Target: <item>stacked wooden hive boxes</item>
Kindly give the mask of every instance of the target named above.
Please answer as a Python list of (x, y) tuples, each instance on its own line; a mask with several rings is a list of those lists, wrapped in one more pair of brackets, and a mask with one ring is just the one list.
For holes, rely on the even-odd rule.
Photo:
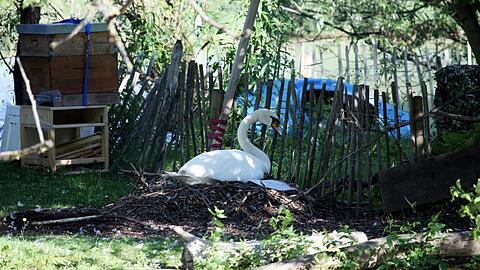
[[(118, 84), (117, 53), (111, 39), (105, 23), (90, 23), (90, 31), (85, 32), (85, 28), (71, 39), (52, 49), (52, 43), (62, 40), (77, 26), (72, 23), (57, 23), (55, 24), (39, 24), (17, 25), (17, 31), (19, 35), (19, 56), (30, 82), (32, 91), (40, 105), (37, 107), (43, 132), (46, 139), (52, 139), (55, 143), (55, 147), (49, 150), (46, 154), (38, 155), (31, 155), (22, 159), (22, 166), (37, 166), (49, 168), (54, 172), (59, 165), (71, 165), (102, 164), (104, 170), (108, 170), (108, 106), (119, 102)], [(22, 104), (20, 115), (21, 141), (22, 148), (38, 143), (39, 139), (35, 129), (35, 123), (27, 95), (23, 93), (23, 100), (16, 102)]]

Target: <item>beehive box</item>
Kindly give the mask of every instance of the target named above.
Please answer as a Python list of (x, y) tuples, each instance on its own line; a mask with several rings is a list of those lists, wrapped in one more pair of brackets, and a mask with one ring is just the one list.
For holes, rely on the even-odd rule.
[[(54, 24), (21, 24), (16, 27), (19, 34), (19, 55), (26, 73), (30, 80), (33, 94), (48, 90), (59, 90), (63, 95), (76, 94), (82, 94), (84, 90), (85, 68), (87, 45), (87, 36), (85, 29), (68, 41), (52, 49), (51, 44), (56, 41), (62, 40), (75, 28), (77, 24), (65, 23), (58, 23)], [(91, 23), (88, 74), (88, 93), (99, 93), (114, 92), (118, 91), (117, 58), (117, 53), (105, 23)]]

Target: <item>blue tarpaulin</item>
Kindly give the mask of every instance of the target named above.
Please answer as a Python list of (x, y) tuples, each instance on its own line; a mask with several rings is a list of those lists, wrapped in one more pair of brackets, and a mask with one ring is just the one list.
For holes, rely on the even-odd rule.
[[(309, 86), (313, 82), (315, 91), (320, 91), (320, 90), (324, 81), (326, 84), (326, 91), (334, 93), (336, 85), (336, 79), (315, 78), (309, 78), (308, 82)], [(279, 80), (274, 81), (272, 95), (271, 108), (275, 109), (277, 105), (279, 90), (281, 85)], [(280, 116), (281, 119), (285, 115), (286, 105), (287, 88), (290, 82), (289, 80), (285, 80), (282, 101)], [(303, 79), (295, 80), (295, 94), (299, 102), (301, 102), (301, 92), (303, 88), (304, 81)], [(395, 125), (394, 116), (394, 105), (387, 103), (387, 114), (389, 125)], [(249, 106), (247, 112), (248, 114), (252, 113), (254, 109), (252, 105), (255, 100), (255, 95), (253, 89), (249, 92), (248, 99)], [(409, 121), (409, 113), (399, 109), (399, 122), (405, 122)], [(409, 126), (400, 128), (402, 136), (409, 136), (410, 130)], [(352, 95), (353, 85), (349, 83), (345, 82), (344, 85), (347, 91), (348, 95)], [(383, 106), (380, 99), (379, 113), (380, 115), (380, 125), (383, 125)], [(265, 97), (266, 93), (266, 84), (262, 84), (262, 97)], [(243, 106), (243, 98), (239, 97), (236, 101)], [(373, 98), (370, 98), (369, 103), (373, 105)], [(289, 123), (291, 126), (292, 121), (290, 116)], [(297, 114), (299, 114), (300, 109), (297, 107)], [(260, 106), (262, 108), (263, 101)], [(307, 89), (309, 89), (308, 85)], [(306, 118), (307, 122), (308, 118)]]

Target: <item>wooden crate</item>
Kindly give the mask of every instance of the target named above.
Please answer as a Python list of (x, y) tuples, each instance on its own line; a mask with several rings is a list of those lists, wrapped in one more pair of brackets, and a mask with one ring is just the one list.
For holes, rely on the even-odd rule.
[[(19, 55), (31, 84), (34, 95), (46, 90), (59, 90), (63, 95), (72, 94), (82, 94), (84, 87), (86, 51), (87, 47), (87, 36), (83, 29), (70, 40), (52, 49), (51, 44), (64, 38), (75, 28), (76, 24), (61, 23), (57, 24), (21, 24), (16, 26), (19, 34)], [(88, 93), (109, 93), (118, 91), (118, 80), (117, 53), (112, 39), (105, 23), (92, 23), (90, 37), (88, 79)]]
[[(109, 151), (108, 143), (109, 139), (108, 130), (108, 110), (106, 106), (85, 106), (63, 107), (48, 107), (38, 106), (38, 111), (42, 129), (45, 139), (50, 139), (54, 141), (55, 146), (45, 154), (41, 155), (31, 155), (21, 159), (21, 166), (38, 166), (48, 168), (55, 172), (58, 166), (102, 163), (104, 171), (109, 169), (109, 159), (108, 155)], [(23, 105), (20, 112), (21, 146), (24, 148), (36, 144), (39, 140), (32, 111), (31, 106)], [(80, 138), (80, 127), (94, 127), (99, 131), (90, 137)]]

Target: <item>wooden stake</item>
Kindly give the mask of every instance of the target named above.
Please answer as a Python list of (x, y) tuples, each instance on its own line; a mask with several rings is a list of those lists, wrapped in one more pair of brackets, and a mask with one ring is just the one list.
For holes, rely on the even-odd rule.
[(300, 172), (301, 165), (302, 161), (302, 152), (303, 132), (303, 128), (305, 117), (305, 113), (304, 111), (306, 102), (308, 82), (308, 78), (304, 78), (302, 91), (301, 93), (300, 114), (300, 121), (298, 129), (297, 153), (297, 157), (295, 173), (295, 178), (297, 183), (302, 186), (305, 183), (301, 183)]
[[(256, 87), (255, 89), (256, 93), (256, 97), (254, 105), (254, 111), (259, 109), (262, 96), (262, 88), (263, 82), (259, 79), (257, 79), (256, 83)], [(255, 122), (251, 127), (251, 131), (250, 138), (252, 142), (254, 142), (256, 137), (256, 129), (257, 125)]]
[[(291, 92), (293, 104), (292, 109), (292, 117), (291, 115), (293, 125), (292, 128), (292, 134), (290, 144), (289, 166), (288, 179), (288, 181), (292, 181), (292, 177), (294, 176), (295, 152), (295, 138), (298, 136), (296, 122), (297, 118), (298, 102), (295, 84), (295, 82), (294, 81), (292, 92)], [(298, 181), (298, 178), (294, 180)]]
[(292, 76), (289, 82), (287, 90), (286, 105), (284, 120), (282, 130), (283, 128), (283, 132), (281, 140), (280, 157), (279, 161), (279, 165), (277, 173), (277, 179), (281, 179), (282, 173), (282, 166), (284, 162), (283, 161), (285, 154), (285, 148), (286, 136), (288, 133), (288, 122), (290, 107), (290, 97), (295, 86), (294, 85), (295, 78)]
[(390, 168), (391, 165), (390, 160), (390, 151), (389, 134), (388, 130), (387, 130), (389, 126), (388, 119), (387, 106), (387, 102), (386, 93), (384, 92), (382, 92), (383, 120), (384, 129), (385, 134), (386, 150), (386, 158), (387, 164), (386, 168)]
[[(412, 119), (412, 106), (413, 92), (412, 87), (410, 82), (408, 66), (407, 52), (405, 47), (403, 54), (404, 72), (406, 85), (408, 104), (409, 102), (409, 118)], [(415, 133), (416, 133), (414, 124), (413, 124), (411, 125), (410, 126), (410, 139), (412, 146), (413, 152), (412, 150), (413, 159), (416, 160), (418, 156), (418, 154), (416, 151), (417, 147), (416, 146), (417, 143)]]
[[(319, 99), (318, 106), (319, 107), (315, 106), (316, 120), (315, 124), (313, 128), (313, 137), (310, 142), (311, 146), (307, 163), (308, 177), (306, 182), (305, 180), (305, 186), (310, 186), (312, 183), (313, 170), (315, 162), (316, 155), (317, 141), (322, 118), (323, 112), (323, 104), (324, 94), (326, 90), (326, 82), (322, 82), (322, 87), (320, 91), (320, 95)], [(313, 121), (313, 115), (312, 117), (312, 123)]]
[[(283, 95), (284, 91), (285, 84), (285, 80), (284, 78), (281, 80), (276, 107), (276, 112), (277, 116), (281, 117), (281, 112)], [(274, 161), (274, 154), (278, 137), (278, 133), (276, 132), (274, 132), (272, 144), (270, 150), (270, 159), (273, 165)], [(273, 171), (271, 169), (272, 173), (273, 175)]]
[[(266, 109), (270, 109), (271, 107), (271, 103), (273, 87), (273, 80), (271, 79), (267, 81), (266, 96), (265, 95), (264, 108)], [(259, 147), (261, 148), (259, 149), (264, 149), (265, 139), (267, 128), (267, 127), (268, 126), (262, 125), (260, 141)]]
[(350, 79), (350, 68), (349, 51), (349, 47), (347, 46), (345, 46), (345, 51), (346, 61), (345, 65), (346, 63), (346, 71), (345, 69), (346, 74), (346, 78), (347, 82), (351, 82)]
[[(393, 50), (392, 60), (393, 68), (393, 81), (391, 85), (393, 102), (394, 104), (394, 118), (395, 124), (396, 126), (399, 122), (399, 111), (400, 99), (398, 89), (397, 67), (397, 50), (395, 47)], [(403, 158), (402, 159), (401, 151), (402, 153), (401, 144), (401, 132), (399, 127), (397, 130), (396, 128), (396, 139), (399, 150), (398, 153), (398, 161), (401, 162)]]

